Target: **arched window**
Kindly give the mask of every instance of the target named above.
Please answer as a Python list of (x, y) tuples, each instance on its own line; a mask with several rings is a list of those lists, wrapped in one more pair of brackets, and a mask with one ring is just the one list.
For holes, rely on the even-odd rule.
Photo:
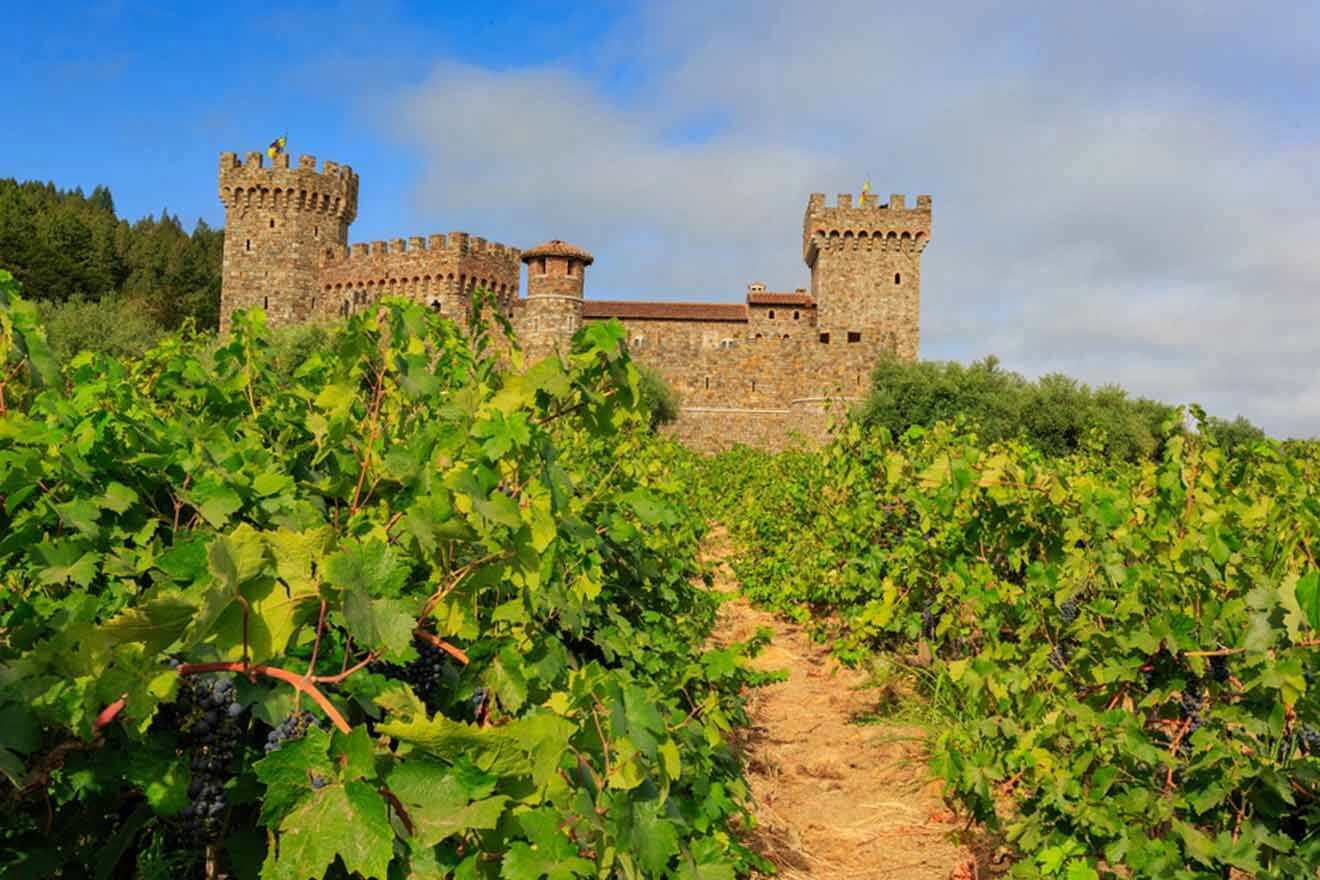
[(441, 311), (441, 304), (439, 300), (433, 300), (430, 304), (430, 308), (437, 313)]
[(269, 227), (272, 229), (276, 228), (275, 227), (275, 221), (272, 217), (269, 221)]
[(768, 311), (768, 319), (769, 319), (773, 320), (775, 317), (775, 313), (773, 309)]
[(799, 311), (795, 310), (793, 313), (793, 318), (794, 320), (798, 320), (800, 316), (800, 315)]
[(901, 283), (901, 273), (895, 273), (894, 278), (894, 283), (897, 285)]

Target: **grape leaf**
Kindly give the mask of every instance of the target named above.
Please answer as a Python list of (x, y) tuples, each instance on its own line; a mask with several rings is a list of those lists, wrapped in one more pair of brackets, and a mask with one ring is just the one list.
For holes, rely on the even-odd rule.
[(369, 878), (386, 878), (393, 852), (394, 833), (390, 825), (384, 800), (368, 783), (350, 782), (342, 786), (334, 784), (323, 787), (284, 817), (276, 843), (271, 849), (262, 868), (261, 880), (310, 880), (321, 877), (337, 857), (342, 858), (346, 869)]

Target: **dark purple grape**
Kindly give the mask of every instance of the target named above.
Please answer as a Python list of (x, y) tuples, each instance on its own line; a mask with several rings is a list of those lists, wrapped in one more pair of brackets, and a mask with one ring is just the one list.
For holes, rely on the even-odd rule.
[(1078, 615), (1078, 606), (1075, 600), (1069, 599), (1060, 605), (1059, 611), (1061, 621), (1066, 625), (1070, 624), (1075, 621)]

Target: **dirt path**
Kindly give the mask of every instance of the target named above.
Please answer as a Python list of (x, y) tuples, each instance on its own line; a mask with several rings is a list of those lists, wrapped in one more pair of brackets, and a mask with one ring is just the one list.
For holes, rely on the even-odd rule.
[[(788, 680), (755, 690), (750, 697), (751, 724), (741, 737), (760, 827), (753, 832), (751, 846), (777, 866), (780, 878), (947, 880), (972, 880), (976, 875), (969, 849), (949, 841), (953, 818), (940, 800), (938, 783), (930, 781), (921, 727), (855, 721), (875, 711), (876, 692), (864, 690), (866, 675), (843, 668), (801, 628), (754, 608), (741, 596), (723, 605), (714, 639), (721, 643), (745, 639), (763, 625), (774, 630), (773, 642), (755, 661), (758, 668), (788, 670)], [(715, 587), (722, 592), (737, 592), (737, 585), (725, 560), (731, 552), (726, 533), (718, 529), (707, 537), (705, 557), (717, 565)]]

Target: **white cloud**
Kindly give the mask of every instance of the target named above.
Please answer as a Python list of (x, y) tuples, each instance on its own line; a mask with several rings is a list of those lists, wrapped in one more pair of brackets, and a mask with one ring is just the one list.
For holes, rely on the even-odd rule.
[[(1096, 385), (1115, 380), (1136, 394), (1177, 402), (1196, 400), (1225, 417), (1242, 413), (1277, 434), (1320, 434), (1320, 385), (1311, 328), (1320, 324), (1320, 211), (1316, 199), (1314, 123), (1300, 118), (1319, 66), (1306, 41), (1320, 23), (1315, 8), (1280, 9), (1242, 28), (1240, 5), (1183, 1), (1083, 8), (1073, 4), (946, 3), (913, 10), (851, 2), (822, 5), (670, 2), (649, 7), (600, 48), (595, 67), (492, 70), (444, 62), (397, 102), (400, 133), (419, 147), (426, 169), (417, 189), (419, 214), (524, 246), (549, 237), (567, 238), (595, 252), (588, 295), (737, 300), (749, 279), (786, 289), (807, 283), (800, 252), (800, 221), (808, 192), (856, 190), (867, 174), (878, 191), (934, 194), (934, 235), (923, 264), (923, 356), (966, 360), (994, 351), (1008, 367), (1033, 376), (1056, 369)], [(725, 124), (698, 144), (677, 140), (675, 128), (714, 118)], [(609, 70), (626, 61), (647, 73), (635, 87), (611, 87)]]

